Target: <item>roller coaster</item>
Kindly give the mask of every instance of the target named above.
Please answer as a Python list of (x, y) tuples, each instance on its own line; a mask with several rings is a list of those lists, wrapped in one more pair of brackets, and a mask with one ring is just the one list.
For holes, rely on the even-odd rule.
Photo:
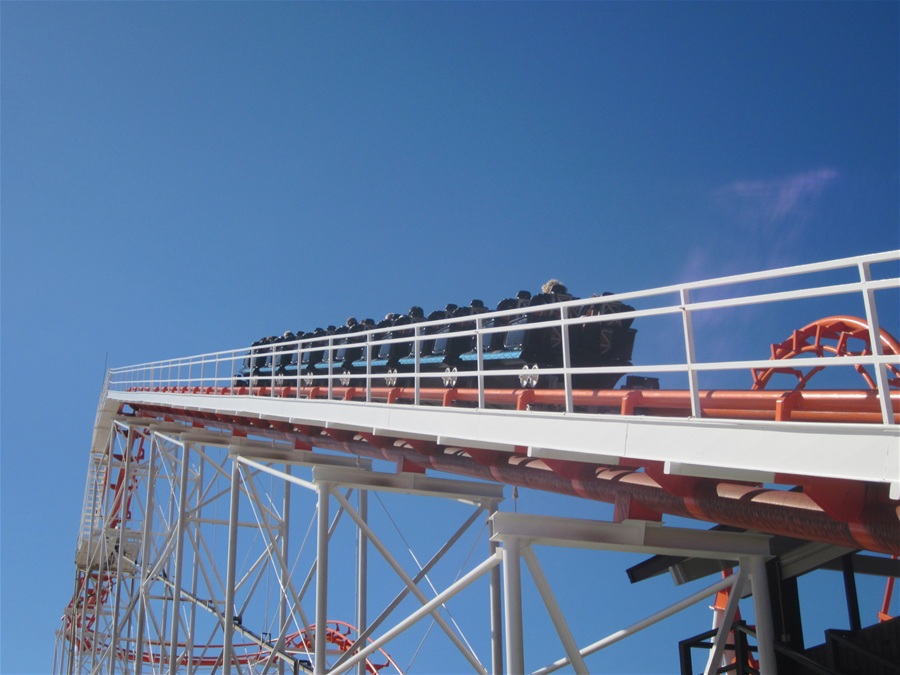
[[(836, 649), (820, 659), (796, 636), (800, 605), (785, 598), (798, 575), (837, 562), (877, 568), (889, 579), (879, 620), (895, 627), (889, 612), (900, 544), (900, 278), (900, 251), (624, 293), (575, 298), (560, 284), (503, 300), (490, 312), (478, 301), (425, 314), (417, 307), (379, 322), (350, 320), (340, 329), (291, 332), (237, 349), (111, 369), (103, 389), (93, 438), (76, 560), (75, 589), (57, 636), (57, 671), (73, 672), (402, 672), (396, 651), (412, 628), (429, 617), (459, 660), (445, 662), (446, 672), (549, 672), (564, 667), (587, 673), (593, 653), (688, 606), (719, 594), (705, 672), (842, 673)], [(534, 552), (544, 546), (649, 554), (647, 565), (698, 579), (726, 568), (734, 573), (610, 637), (579, 647)], [(456, 508), (473, 509), (460, 529), (448, 532), (433, 560), (407, 570), (368, 516), (368, 495), (439, 499), (448, 515)], [(525, 561), (561, 643), (562, 659), (527, 667), (520, 561)], [(613, 505), (609, 520), (588, 520), (504, 510), (504, 485)], [(489, 554), (442, 590), (420, 584), (476, 522), (486, 522)], [(450, 599), (486, 583), (490, 609), (486, 662), (447, 613)], [(355, 545), (352, 602), (339, 608), (328, 550), (337, 546), (339, 519), (353, 520)], [(366, 557), (375, 548), (401, 587), (374, 621), (367, 614), (375, 595)], [(845, 649), (873, 672), (891, 660), (857, 646)], [(296, 546), (297, 522), (309, 516), (315, 546)], [(739, 624), (741, 596), (753, 595), (755, 626)], [(714, 528), (662, 526), (663, 516), (685, 518)], [(704, 640), (681, 646), (682, 673), (691, 672), (690, 649)], [(437, 529), (447, 519), (440, 515), (424, 529)]]
[[(544, 284), (545, 292), (533, 296), (529, 291), (519, 291), (515, 298), (501, 299), (495, 312), (488, 313), (480, 298), (463, 307), (451, 303), (425, 317), (421, 308), (415, 305), (405, 314), (391, 313), (376, 325), (372, 318), (360, 322), (353, 316), (340, 328), (333, 326), (298, 335), (287, 330), (281, 337), (271, 336), (255, 341), (234, 385), (249, 386), (295, 383), (313, 386), (317, 377), (338, 371), (342, 387), (366, 381), (360, 375), (383, 375), (383, 385), (393, 387), (410, 383), (409, 373), (440, 373), (440, 384), (446, 388), (466, 388), (476, 384), (474, 377), (465, 375), (478, 369), (495, 370), (521, 369), (517, 375), (494, 379), (498, 386), (533, 388), (560, 385), (556, 377), (541, 377), (539, 370), (564, 366), (564, 352), (573, 367), (629, 365), (636, 331), (631, 328), (632, 317), (590, 323), (589, 317), (627, 312), (635, 309), (618, 301), (595, 300), (585, 305), (572, 305), (567, 311), (571, 318), (584, 318), (583, 323), (566, 324), (566, 331), (552, 323), (557, 314), (551, 305), (573, 300), (566, 287), (555, 279)], [(572, 386), (593, 389), (613, 387), (620, 376), (612, 373), (576, 374)], [(476, 346), (478, 336), (472, 316), (485, 313), (481, 321), (486, 342)], [(418, 332), (412, 325), (421, 322)]]

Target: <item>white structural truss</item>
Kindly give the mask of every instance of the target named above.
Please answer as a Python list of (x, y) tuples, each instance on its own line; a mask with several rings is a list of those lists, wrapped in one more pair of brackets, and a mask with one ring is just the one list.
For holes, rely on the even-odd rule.
[[(753, 595), (758, 671), (777, 672), (767, 573), (774, 535), (804, 540), (826, 559), (854, 550), (900, 553), (900, 445), (897, 347), (900, 251), (605, 297), (604, 303), (621, 303), (616, 314), (587, 312), (597, 299), (560, 301), (545, 322), (524, 323), (524, 330), (555, 330), (561, 341), (560, 363), (491, 368), (491, 338), (513, 319), (538, 310), (525, 307), (467, 317), (456, 332), (474, 341), (469, 369), (429, 369), (422, 344), (435, 338), (429, 322), (414, 323), (404, 337), (378, 328), (360, 333), (367, 354), (404, 340), (414, 345), (405, 371), (379, 372), (372, 361), (349, 371), (332, 355), (319, 370), (303, 371), (304, 355), (339, 350), (339, 338), (301, 339), (262, 352), (241, 349), (111, 370), (102, 394), (90, 453), (82, 522), (76, 549), (74, 591), (58, 632), (55, 665), (60, 673), (415, 673), (415, 643), (439, 642), (447, 654), (446, 672), (511, 673), (589, 672), (589, 656), (719, 592), (728, 592), (705, 672), (712, 673), (729, 657), (728, 638), (741, 596)], [(649, 607), (645, 619), (586, 644), (578, 644), (539, 557), (549, 547), (730, 561), (736, 572), (668, 607)], [(571, 334), (593, 324), (601, 327), (624, 318), (658, 345), (653, 361), (577, 364), (569, 347)], [(507, 484), (614, 503), (612, 521), (517, 513), (503, 500)], [(523, 561), (558, 638), (560, 658), (548, 663), (529, 662), (522, 595)], [(579, 377), (635, 376), (643, 388), (582, 389)], [(732, 526), (728, 531), (662, 526), (663, 513)], [(433, 545), (428, 554), (414, 553), (403, 535), (403, 520)], [(759, 335), (766, 335), (761, 358), (747, 353)], [(254, 359), (269, 356), (270, 371), (253, 370)], [(296, 369), (273, 370), (283, 352)], [(791, 381), (778, 389), (768, 380), (773, 374)], [(737, 354), (721, 359), (723, 343)], [(736, 386), (740, 373), (754, 386)], [(828, 385), (813, 389), (811, 374)]]

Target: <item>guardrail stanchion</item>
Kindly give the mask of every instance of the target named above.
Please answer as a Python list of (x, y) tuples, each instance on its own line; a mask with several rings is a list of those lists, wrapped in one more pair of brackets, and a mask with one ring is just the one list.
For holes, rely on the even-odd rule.
[(334, 341), (334, 337), (328, 337), (328, 350), (326, 356), (328, 360), (328, 381), (327, 385), (328, 399), (331, 400), (333, 392), (333, 362), (334, 350), (333, 352)]
[(483, 336), (482, 332), (483, 324), (481, 316), (476, 314), (475, 318), (476, 332), (477, 377), (478, 389), (478, 406), (481, 410), (486, 407), (484, 388), (485, 388), (484, 375), (483, 342)]
[(420, 372), (420, 341), (421, 333), (418, 325), (414, 325), (414, 340), (413, 344), (414, 356), (414, 405), (420, 405), (420, 380), (419, 376)]
[(366, 371), (366, 403), (371, 402), (372, 392), (372, 374), (371, 370), (372, 350), (371, 340), (372, 338), (372, 333), (367, 330), (366, 339), (365, 355)]
[[(881, 330), (873, 290), (867, 287), (863, 291), (863, 298), (866, 314), (866, 320), (869, 327), (870, 347), (873, 357), (878, 358), (885, 356), (881, 338)], [(892, 425), (894, 421), (888, 381), (887, 363), (876, 363), (874, 367), (883, 422)], [(872, 281), (871, 268), (869, 263), (859, 262), (859, 268), (861, 283), (866, 284)]]
[(694, 369), (696, 358), (691, 311), (689, 307), (690, 303), (690, 291), (686, 288), (680, 288), (680, 297), (685, 343), (686, 361), (690, 393), (692, 416), (699, 419), (702, 415), (699, 396), (698, 372)]

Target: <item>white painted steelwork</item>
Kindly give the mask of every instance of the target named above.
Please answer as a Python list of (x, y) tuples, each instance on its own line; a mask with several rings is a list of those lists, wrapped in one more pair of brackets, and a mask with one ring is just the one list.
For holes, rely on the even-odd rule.
[[(154, 420), (115, 415), (107, 446), (107, 471), (90, 473), (91, 494), (106, 494), (111, 481), (121, 486), (96, 510), (93, 495), (86, 500), (94, 517), (78, 550), (87, 552), (76, 570), (76, 590), (58, 639), (60, 672), (79, 673), (126, 672), (146, 673), (267, 672), (331, 672), (340, 660), (342, 671), (358, 664), (387, 673), (400, 672), (381, 647), (424, 617), (431, 616), (475, 671), (488, 673), (455, 625), (445, 620), (446, 602), (500, 562), (496, 553), (475, 573), (447, 589), (428, 591), (420, 586), (462, 538), (469, 538), (502, 498), (503, 486), (475, 482), (379, 473), (366, 460), (297, 450), (290, 444), (259, 441)], [(410, 571), (390, 549), (397, 544), (375, 533), (347, 498), (353, 493), (377, 492), (436, 498), (459, 505), (453, 512), (472, 512), (426, 565)], [(358, 557), (357, 574), (335, 580), (332, 568), (341, 569), (328, 555), (346, 515), (399, 576), (404, 589), (356, 639), (358, 646), (335, 652), (335, 639), (347, 637), (342, 629), (315, 630), (315, 626), (330, 625), (329, 608), (341, 614), (341, 605), (329, 597), (336, 584), (353, 587), (359, 577), (371, 585), (366, 557)], [(311, 506), (314, 546), (297, 545), (289, 536), (292, 518), (309, 517)], [(405, 597), (415, 595), (423, 609), (403, 617)], [(313, 495), (313, 501), (290, 506), (298, 488)], [(367, 637), (377, 630), (383, 631), (378, 639)], [(493, 548), (484, 538), (484, 552)], [(122, 480), (107, 478), (115, 472)]]
[[(191, 407), (221, 413), (244, 414), (293, 423), (322, 425), (332, 429), (366, 432), (387, 437), (430, 440), (442, 445), (477, 448), (512, 453), (518, 445), (529, 449), (529, 455), (616, 464), (623, 460), (652, 460), (666, 462), (672, 474), (774, 482), (775, 474), (795, 474), (889, 484), (894, 498), (900, 498), (900, 427), (893, 425), (830, 424), (663, 418), (567, 413), (564, 418), (553, 412), (454, 408), (261, 397), (234, 397), (191, 394)], [(121, 403), (146, 403), (177, 407), (185, 404), (185, 394), (110, 391), (109, 400)]]
[[(900, 252), (893, 252), (604, 297), (643, 307), (617, 314), (577, 318), (572, 310), (598, 302), (596, 297), (540, 307), (559, 312), (554, 324), (565, 337), (576, 325), (630, 318), (640, 322), (671, 321), (671, 352), (633, 366), (573, 368), (565, 339), (562, 365), (529, 377), (557, 376), (563, 393), (552, 405), (541, 404), (541, 392), (518, 393), (519, 409), (500, 409), (492, 385), (499, 377), (519, 377), (519, 371), (486, 370), (483, 346), (498, 329), (485, 324), (491, 316), (514, 316), (533, 309), (470, 316), (477, 347), (476, 368), (464, 374), (478, 384), (465, 406), (436, 405), (433, 388), (440, 387), (441, 373), (423, 372), (416, 357), (406, 390), (384, 388), (371, 367), (352, 376), (363, 385), (348, 389), (331, 362), (326, 373), (265, 386), (235, 386), (235, 375), (251, 353), (246, 348), (110, 370), (98, 410), (76, 555), (75, 591), (58, 636), (56, 665), (66, 673), (366, 672), (367, 659), (381, 660), (388, 672), (400, 672), (386, 653), (421, 620), (431, 617), (462, 667), (477, 672), (551, 672), (570, 663), (586, 673), (586, 657), (734, 583), (738, 591), (750, 576), (756, 609), (760, 661), (765, 672), (775, 672), (771, 615), (764, 581), (769, 539), (763, 535), (677, 530), (635, 521), (604, 523), (500, 512), (503, 488), (495, 484), (429, 476), (403, 464), (396, 447), (421, 453), (459, 451), (473, 464), (488, 457), (623, 467), (661, 464), (665, 481), (696, 480), (772, 483), (787, 475), (872, 485), (900, 500), (900, 438), (889, 383), (900, 358), (881, 349), (882, 321), (897, 332), (896, 302), (900, 285), (896, 272)], [(712, 418), (705, 378), (786, 366), (780, 359), (710, 358), (708, 341), (722, 331), (722, 323), (703, 320), (720, 312), (740, 327), (749, 310), (758, 326), (769, 321), (762, 310), (805, 301), (849, 300), (868, 326), (874, 354), (803, 359), (802, 369), (864, 367), (874, 375), (875, 422), (855, 423)], [(588, 646), (579, 648), (533, 548), (545, 546), (734, 559), (740, 573)], [(407, 570), (372, 520), (366, 496), (383, 493), (440, 499), (470, 514), (426, 564)], [(573, 385), (574, 376), (604, 372), (653, 376), (684, 383), (689, 418), (625, 413), (633, 393), (589, 405)], [(528, 663), (521, 592), (523, 557), (559, 638), (564, 657), (543, 666)], [(487, 578), (490, 639), (477, 650), (445, 612), (449, 601)], [(487, 513), (492, 528), (481, 555), (450, 586), (425, 588), (430, 573)], [(371, 547), (402, 586), (372, 621)], [(379, 471), (365, 455), (328, 454), (312, 449), (317, 440), (345, 453), (364, 442), (397, 464), (397, 473)], [(341, 522), (352, 521), (356, 552), (341, 555)], [(375, 329), (362, 334), (367, 348), (402, 340)], [(354, 634), (333, 628), (334, 611), (358, 621)], [(707, 670), (721, 659), (728, 626), (722, 624)], [(342, 607), (337, 583), (355, 586), (358, 596)], [(834, 273), (857, 275), (855, 279), (806, 284), (806, 280)], [(427, 323), (412, 324), (414, 342), (425, 340)], [(354, 573), (337, 572), (339, 560), (353, 562)], [(286, 344), (300, 355), (312, 342)], [(890, 267), (890, 275), (872, 273), (875, 267)], [(802, 288), (769, 288), (784, 281)]]

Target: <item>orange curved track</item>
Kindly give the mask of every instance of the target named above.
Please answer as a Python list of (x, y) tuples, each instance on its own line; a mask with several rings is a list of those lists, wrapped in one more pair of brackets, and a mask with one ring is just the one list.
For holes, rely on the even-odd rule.
[[(787, 360), (806, 355), (821, 357), (828, 355), (835, 356), (860, 356), (873, 354), (869, 324), (861, 318), (849, 316), (832, 316), (815, 321), (794, 332), (790, 337), (781, 343), (771, 345), (771, 360)], [(783, 368), (753, 369), (754, 390), (765, 388), (774, 374), (783, 373), (795, 376), (798, 381), (795, 389), (804, 389), (811, 378), (823, 370), (824, 366), (817, 366), (804, 374), (800, 370), (787, 367)], [(886, 330), (880, 330), (880, 344), (882, 355), (900, 355), (900, 342)], [(876, 384), (869, 373), (861, 366), (856, 366), (856, 370), (863, 378), (871, 389), (876, 389)], [(888, 383), (894, 386), (900, 386), (900, 369), (893, 365), (887, 365), (893, 376)], [(860, 348), (853, 350), (850, 344), (851, 340), (861, 341)]]

